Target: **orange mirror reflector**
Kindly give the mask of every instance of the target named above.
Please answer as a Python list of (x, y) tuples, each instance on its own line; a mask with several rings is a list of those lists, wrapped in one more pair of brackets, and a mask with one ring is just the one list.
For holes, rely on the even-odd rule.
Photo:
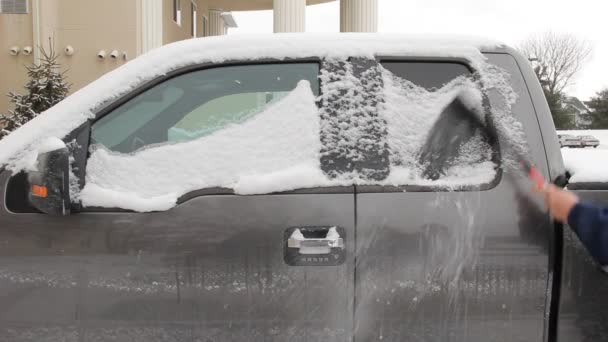
[(32, 193), (34, 196), (46, 198), (48, 195), (48, 189), (46, 186), (32, 185), (32, 190), (31, 188)]

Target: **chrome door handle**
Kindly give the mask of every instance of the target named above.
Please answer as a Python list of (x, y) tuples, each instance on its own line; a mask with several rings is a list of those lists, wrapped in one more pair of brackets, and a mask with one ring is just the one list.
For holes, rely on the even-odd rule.
[(344, 241), (337, 231), (335, 227), (329, 229), (325, 238), (306, 238), (302, 233), (300, 229), (295, 229), (287, 242), (287, 247), (298, 249), (300, 254), (330, 254), (332, 248), (337, 248), (344, 249)]

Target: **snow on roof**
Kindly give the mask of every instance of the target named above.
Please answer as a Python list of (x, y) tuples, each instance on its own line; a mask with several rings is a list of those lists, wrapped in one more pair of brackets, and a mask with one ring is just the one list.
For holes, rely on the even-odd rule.
[(164, 46), (139, 57), (108, 73), (70, 96), (0, 141), (0, 167), (5, 165), (14, 171), (32, 167), (32, 155), (36, 153), (36, 146), (47, 137), (57, 137), (62, 138), (94, 116), (95, 112), (111, 102), (149, 81), (186, 66), (205, 63), (217, 63), (233, 60), (277, 59), (315, 57), (335, 58), (357, 56), (362, 57), (385, 56), (418, 56), (463, 58), (469, 61), (473, 67), (482, 70), (485, 66), (485, 59), (479, 50), (500, 48), (503, 44), (491, 40), (452, 36), (440, 36), (426, 35), (422, 36), (371, 34), (278, 34), (274, 35), (238, 35), (185, 40)]

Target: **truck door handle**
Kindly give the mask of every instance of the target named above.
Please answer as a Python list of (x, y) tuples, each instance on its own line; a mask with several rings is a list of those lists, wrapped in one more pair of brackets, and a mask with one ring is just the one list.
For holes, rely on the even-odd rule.
[(299, 249), (299, 254), (330, 254), (332, 248), (337, 248), (344, 249), (344, 241), (334, 226), (327, 231), (326, 237), (320, 238), (317, 237), (313, 238), (306, 238), (300, 229), (295, 229), (291, 235), (287, 242), (287, 247), (290, 248)]
[(283, 244), (284, 260), (287, 265), (294, 266), (338, 266), (343, 264), (346, 260), (346, 253), (347, 249), (345, 244), (347, 232), (345, 228), (336, 226), (300, 226), (286, 229), (283, 234)]

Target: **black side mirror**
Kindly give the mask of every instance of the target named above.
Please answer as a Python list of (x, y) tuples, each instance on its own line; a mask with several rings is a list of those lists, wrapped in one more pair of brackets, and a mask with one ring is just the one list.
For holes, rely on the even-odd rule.
[(56, 216), (65, 216), (70, 214), (69, 171), (69, 148), (65, 147), (39, 154), (37, 158), (37, 171), (29, 171), (27, 175), (29, 187), (29, 201), (32, 206), (44, 213)]

